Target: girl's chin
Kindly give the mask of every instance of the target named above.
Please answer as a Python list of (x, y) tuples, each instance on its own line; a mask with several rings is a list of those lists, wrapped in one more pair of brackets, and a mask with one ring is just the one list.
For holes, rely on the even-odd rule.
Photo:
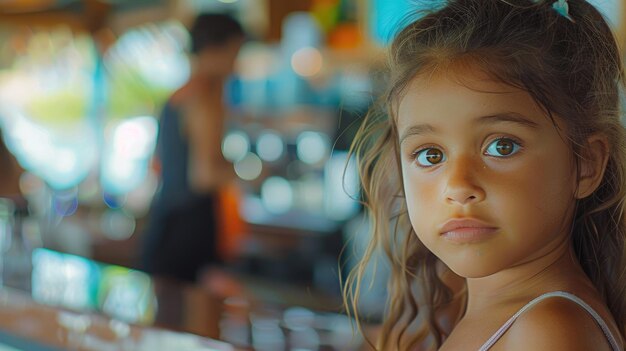
[(456, 260), (451, 262), (451, 260), (442, 260), (451, 271), (459, 276), (463, 278), (469, 279), (476, 278), (483, 278), (495, 274), (503, 268), (482, 260), (477, 260), (473, 262), (469, 262), (466, 260)]

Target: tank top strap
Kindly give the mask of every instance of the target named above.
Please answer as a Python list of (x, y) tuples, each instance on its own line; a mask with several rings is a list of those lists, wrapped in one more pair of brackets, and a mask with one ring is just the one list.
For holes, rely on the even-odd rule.
[(545, 293), (532, 300), (524, 306), (518, 311), (495, 333), (480, 347), (479, 351), (486, 351), (490, 349), (512, 325), (519, 316), (538, 303), (545, 299), (553, 297), (560, 297), (565, 298), (576, 303), (583, 308), (593, 317), (604, 333), (613, 351), (621, 351), (614, 336), (611, 332), (606, 323), (598, 313), (590, 306), (578, 297), (570, 293), (562, 291), (555, 291), (553, 292)]

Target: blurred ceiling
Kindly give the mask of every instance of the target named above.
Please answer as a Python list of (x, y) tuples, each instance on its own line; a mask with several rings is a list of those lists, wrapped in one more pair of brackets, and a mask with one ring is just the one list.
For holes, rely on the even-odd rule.
[(20, 13), (37, 12), (49, 10), (57, 8), (61, 8), (78, 1), (72, 0), (9, 0), (0, 2), (0, 11), (3, 13)]
[(166, 7), (172, 0), (0, 0), (0, 23), (7, 25), (45, 26), (63, 24), (80, 31), (84, 30), (94, 32), (102, 28), (112, 15), (134, 12), (151, 7)]
[(104, 8), (112, 7), (117, 10), (135, 9), (144, 6), (149, 6), (165, 2), (161, 0), (5, 0), (0, 2), (0, 13), (7, 14), (16, 14), (37, 13), (62, 10), (77, 11), (88, 6), (94, 6), (95, 3), (99, 4)]

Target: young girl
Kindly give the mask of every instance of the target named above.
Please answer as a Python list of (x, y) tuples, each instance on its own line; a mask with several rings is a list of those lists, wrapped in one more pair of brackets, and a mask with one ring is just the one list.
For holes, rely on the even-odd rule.
[(353, 145), (374, 236), (362, 261), (349, 276), (344, 293), (354, 309), (358, 300), (363, 272), (375, 250), (382, 247), (391, 260), (388, 312), (377, 340), (379, 350), (623, 350), (626, 321), (626, 280), (624, 202), (626, 195), (626, 159), (624, 127), (620, 124), (620, 94), (625, 84), (620, 55), (612, 32), (599, 12), (584, 0), (455, 0), (411, 23), (397, 35), (390, 49), (390, 79), (382, 113), (369, 113)]

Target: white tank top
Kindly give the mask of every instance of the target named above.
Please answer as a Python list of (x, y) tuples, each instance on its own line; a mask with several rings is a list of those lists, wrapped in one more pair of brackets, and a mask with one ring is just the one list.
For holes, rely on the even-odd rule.
[(478, 351), (486, 351), (490, 349), (512, 325), (518, 317), (533, 306), (546, 298), (555, 297), (561, 297), (573, 301), (582, 307), (593, 317), (604, 333), (613, 351), (621, 351), (615, 338), (604, 321), (597, 312), (586, 303), (576, 296), (570, 293), (562, 291), (557, 291), (543, 294), (529, 302), (516, 313), (494, 334), (486, 342)]

